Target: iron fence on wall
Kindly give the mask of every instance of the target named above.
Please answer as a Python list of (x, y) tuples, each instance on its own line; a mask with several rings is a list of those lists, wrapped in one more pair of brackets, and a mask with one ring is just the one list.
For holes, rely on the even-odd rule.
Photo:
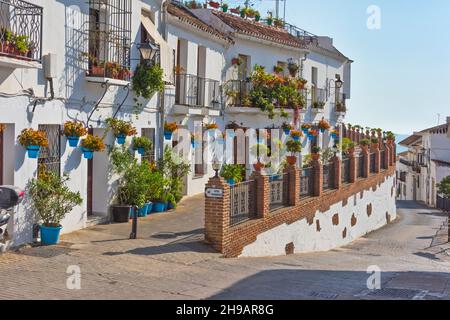
[(357, 159), (358, 166), (357, 173), (357, 177), (360, 178), (364, 177), (364, 167), (365, 161), (363, 153), (362, 155), (361, 153)]
[(344, 158), (342, 159), (341, 168), (341, 179), (342, 183), (349, 183), (350, 181), (350, 159), (348, 158)]
[(276, 175), (269, 176), (270, 196), (270, 212), (275, 211), (288, 205), (288, 174), (280, 174)]
[(313, 195), (313, 184), (314, 182), (313, 167), (307, 167), (302, 169), (301, 173), (300, 182), (300, 195), (299, 193), (300, 198), (302, 198), (309, 197)]
[(256, 211), (256, 182), (253, 180), (244, 182), (230, 186), (230, 226), (234, 226), (247, 221), (253, 217)]
[(437, 208), (442, 210), (446, 212), (450, 212), (450, 199), (448, 198), (443, 197), (438, 195), (437, 198)]
[(329, 190), (334, 188), (335, 182), (334, 184), (335, 180), (334, 163), (323, 164), (323, 190)]
[(386, 150), (384, 149), (383, 148), (380, 152), (380, 157), (381, 161), (380, 165), (381, 169), (387, 169), (388, 167), (386, 161), (385, 154), (386, 156)]
[(220, 86), (219, 81), (203, 78), (196, 75), (186, 74), (177, 74), (175, 77), (176, 90), (175, 97), (175, 104), (184, 105), (194, 107), (203, 107), (216, 108), (220, 106)]
[(370, 173), (376, 173), (376, 153), (371, 153), (370, 156)]

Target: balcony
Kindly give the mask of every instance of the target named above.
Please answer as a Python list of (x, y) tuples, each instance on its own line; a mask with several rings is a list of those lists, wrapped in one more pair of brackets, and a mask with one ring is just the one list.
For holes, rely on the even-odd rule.
[(327, 100), (326, 95), (326, 90), (321, 88), (318, 88), (314, 86), (312, 86), (311, 91), (311, 99), (312, 103), (311, 104), (311, 110), (315, 113), (322, 113), (324, 112), (324, 108)]
[(131, 77), (130, 66), (131, 36), (131, 0), (89, 0), (89, 52), (84, 54), (88, 61), (87, 79), (89, 82), (106, 83), (122, 86), (128, 85)]
[(0, 0), (0, 66), (11, 68), (39, 68), (42, 57), (42, 26), (43, 8), (25, 1), (17, 0)]
[(338, 117), (344, 117), (347, 111), (346, 102), (346, 95), (343, 93), (338, 93), (336, 96), (334, 104), (334, 109), (335, 115)]
[(172, 111), (173, 114), (184, 114), (202, 115), (219, 116), (220, 114), (221, 99), (220, 90), (220, 81), (200, 77), (196, 75), (186, 74), (177, 74), (175, 77), (175, 105)]

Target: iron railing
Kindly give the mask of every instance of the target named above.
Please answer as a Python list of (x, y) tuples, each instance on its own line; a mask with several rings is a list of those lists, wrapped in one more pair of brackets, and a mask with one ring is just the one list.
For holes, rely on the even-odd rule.
[(234, 107), (243, 107), (247, 106), (247, 107), (251, 106), (251, 102), (249, 99), (249, 94), (252, 89), (252, 85), (251, 81), (243, 80), (229, 80), (224, 86), (224, 93), (225, 99), (227, 106)]
[(0, 0), (0, 54), (6, 56), (23, 60), (34, 61), (40, 62), (42, 57), (42, 42), (43, 8), (28, 2), (20, 0)]
[(321, 88), (318, 88), (314, 86), (312, 86), (311, 91), (311, 103), (313, 108), (319, 109), (323, 109), (327, 99), (326, 96), (326, 90)]
[(365, 156), (362, 154), (361, 153), (357, 159), (358, 160), (357, 163), (358, 163), (357, 176), (359, 178), (363, 178), (365, 173), (365, 167), (364, 169), (365, 163)]
[(254, 215), (256, 211), (256, 182), (253, 180), (244, 182), (230, 186), (230, 226), (234, 226), (241, 223), (245, 222), (251, 219)]
[(335, 176), (334, 171), (334, 163), (323, 164), (323, 190), (328, 190), (333, 189), (335, 184), (334, 185), (335, 179), (334, 181)]
[(380, 152), (380, 157), (381, 161), (380, 165), (381, 169), (387, 169), (388, 167), (387, 163), (386, 162), (386, 150), (384, 149), (383, 148)]
[(270, 213), (284, 207), (288, 205), (288, 174), (280, 174), (274, 175), (269, 177), (270, 193)]
[(306, 167), (302, 169), (301, 174), (302, 172), (300, 179), (300, 193), (299, 195), (301, 199), (304, 198), (309, 197), (313, 195), (313, 184), (314, 182), (313, 167)]
[(370, 156), (370, 173), (376, 173), (376, 153), (371, 153)]
[(307, 31), (297, 27), (297, 26), (284, 22), (284, 28), (292, 35), (298, 38), (303, 41), (304, 41), (305, 44), (309, 44), (318, 45), (318, 36)]
[(220, 104), (220, 85), (219, 81), (203, 78), (196, 75), (186, 74), (176, 74), (175, 79), (176, 88), (175, 95), (175, 104), (197, 107), (219, 108)]
[(341, 179), (342, 183), (349, 183), (350, 181), (350, 159), (348, 158), (344, 158), (342, 159), (341, 168)]
[(89, 64), (88, 75), (94, 77), (103, 77), (124, 80), (129, 80), (131, 76), (130, 67), (131, 38), (132, 0), (89, 0), (89, 50), (87, 57)]
[(436, 204), (437, 208), (442, 210), (446, 212), (450, 212), (450, 199), (445, 197), (441, 196), (438, 195)]
[(61, 129), (59, 125), (39, 125), (38, 130), (44, 132), (48, 142), (48, 146), (41, 148), (41, 152), (39, 153), (38, 166), (38, 172), (53, 172), (59, 176), (61, 173), (61, 141), (60, 143), (61, 135)]

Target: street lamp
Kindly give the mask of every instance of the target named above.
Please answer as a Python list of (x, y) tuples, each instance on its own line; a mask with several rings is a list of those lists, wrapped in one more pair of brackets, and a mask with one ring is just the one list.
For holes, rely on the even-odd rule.
[(159, 49), (158, 45), (150, 41), (146, 41), (148, 42), (138, 44), (137, 47), (140, 52), (142, 57), (144, 61), (148, 62), (153, 60), (156, 54), (159, 50)]
[(215, 171), (215, 175), (214, 178), (219, 178), (219, 171), (221, 168), (221, 164), (218, 160), (217, 158), (214, 158), (212, 165), (213, 170)]
[(328, 83), (327, 84), (327, 98), (329, 98), (331, 94), (331, 83), (334, 83), (334, 89), (340, 89), (342, 88), (344, 83), (341, 79), (340, 75), (336, 75), (336, 78), (334, 79), (329, 79)]

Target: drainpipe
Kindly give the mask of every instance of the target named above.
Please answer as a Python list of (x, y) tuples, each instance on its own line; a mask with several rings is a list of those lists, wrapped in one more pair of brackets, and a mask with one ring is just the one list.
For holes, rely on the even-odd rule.
[(309, 52), (307, 52), (303, 55), (305, 56), (300, 60), (300, 75), (303, 79), (304, 63), (307, 59), (307, 57), (309, 54)]

